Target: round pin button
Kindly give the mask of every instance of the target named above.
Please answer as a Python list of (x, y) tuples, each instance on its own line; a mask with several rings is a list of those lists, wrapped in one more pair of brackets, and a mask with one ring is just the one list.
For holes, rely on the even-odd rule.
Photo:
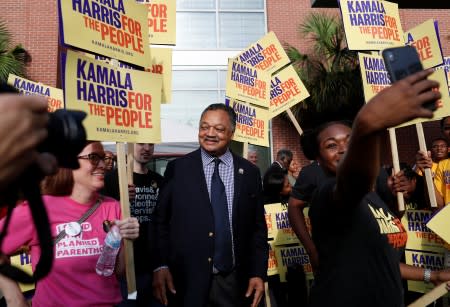
[(71, 222), (67, 224), (66, 223), (65, 230), (66, 234), (72, 237), (76, 236), (81, 233), (81, 225), (77, 222)]

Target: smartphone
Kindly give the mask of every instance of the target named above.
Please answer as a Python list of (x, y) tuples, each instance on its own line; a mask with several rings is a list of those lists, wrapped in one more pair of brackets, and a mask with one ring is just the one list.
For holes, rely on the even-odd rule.
[[(423, 69), (419, 56), (415, 48), (411, 46), (403, 46), (401, 47), (389, 48), (382, 50), (382, 55), (385, 65), (386, 69), (389, 74), (392, 83), (402, 79)], [(437, 110), (436, 109), (436, 101), (429, 101), (431, 102), (426, 102), (423, 106), (433, 111)]]

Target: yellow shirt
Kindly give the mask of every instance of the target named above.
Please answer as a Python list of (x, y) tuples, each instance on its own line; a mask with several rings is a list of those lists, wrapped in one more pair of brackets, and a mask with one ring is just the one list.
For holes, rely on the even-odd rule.
[[(432, 162), (431, 172), (434, 179), (436, 172), (436, 168), (437, 170), (438, 163)], [(419, 168), (417, 168), (416, 173), (421, 176), (423, 176), (422, 170)]]
[(435, 171), (434, 183), (436, 187), (436, 188), (443, 197), (444, 199), (444, 204), (446, 205), (450, 203), (450, 159), (444, 159), (439, 162)]

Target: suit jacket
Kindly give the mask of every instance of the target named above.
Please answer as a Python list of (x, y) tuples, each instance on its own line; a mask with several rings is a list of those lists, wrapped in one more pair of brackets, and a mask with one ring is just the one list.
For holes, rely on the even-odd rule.
[(264, 177), (266, 177), (268, 173), (272, 173), (270, 172), (285, 170), (287, 173), (287, 170), (282, 167), (279, 163), (275, 161), (275, 162), (272, 163), (269, 167), (264, 174)]
[[(155, 225), (156, 229), (156, 260), (155, 267), (168, 265), (174, 279), (178, 304), (184, 306), (201, 307), (207, 304), (212, 271), (214, 250), (214, 219), (202, 163), (200, 148), (168, 164), (165, 174), (165, 182), (160, 193), (156, 213)], [(268, 256), (267, 231), (264, 215), (261, 180), (259, 169), (246, 160), (233, 154), (234, 172), (234, 186), (233, 213), (232, 217), (235, 261), (240, 292), (243, 298), (250, 277), (266, 278)]]

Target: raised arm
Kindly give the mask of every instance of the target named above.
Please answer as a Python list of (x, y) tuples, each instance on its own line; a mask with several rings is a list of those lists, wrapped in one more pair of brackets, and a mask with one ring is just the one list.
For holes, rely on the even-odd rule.
[(395, 83), (390, 87), (383, 90), (370, 100), (366, 105), (361, 108), (354, 121), (352, 135), (350, 139), (347, 151), (339, 167), (335, 194), (335, 198), (342, 204), (351, 204), (356, 205), (365, 194), (373, 189), (380, 165), (380, 144), (382, 134), (385, 129), (395, 126), (418, 117), (429, 118), (433, 116), (433, 112), (423, 107), (424, 102), (436, 100), (441, 97), (439, 92), (430, 90), (438, 86), (437, 82), (425, 79), (433, 70), (426, 70), (414, 74)]
[(291, 196), (288, 203), (288, 215), (289, 221), (291, 226), (298, 238), (305, 248), (310, 258), (311, 264), (315, 273), (318, 268), (319, 264), (318, 257), (318, 253), (315, 245), (308, 231), (303, 210), (306, 206), (307, 203), (305, 201), (297, 199)]

